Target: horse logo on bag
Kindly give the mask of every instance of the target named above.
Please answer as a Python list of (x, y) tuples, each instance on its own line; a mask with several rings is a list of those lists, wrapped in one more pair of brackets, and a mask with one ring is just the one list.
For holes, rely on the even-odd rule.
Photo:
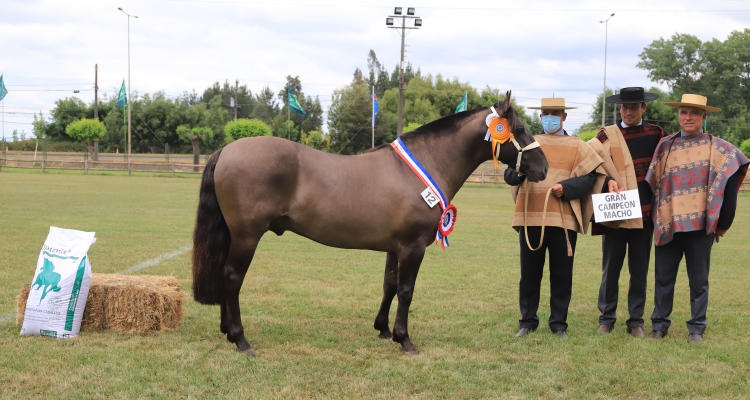
[(49, 260), (45, 256), (42, 270), (38, 275), (31, 289), (37, 290), (42, 289), (42, 294), (39, 305), (45, 298), (50, 291), (58, 292), (62, 289), (58, 285), (61, 279), (61, 274), (54, 272), (54, 264)]

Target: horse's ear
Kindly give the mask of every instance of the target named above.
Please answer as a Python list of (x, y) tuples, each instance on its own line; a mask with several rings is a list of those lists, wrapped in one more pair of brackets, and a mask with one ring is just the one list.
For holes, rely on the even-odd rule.
[(507, 112), (511, 105), (510, 100), (510, 91), (508, 91), (502, 103), (496, 103), (497, 113), (498, 111), (499, 115), (503, 115)]

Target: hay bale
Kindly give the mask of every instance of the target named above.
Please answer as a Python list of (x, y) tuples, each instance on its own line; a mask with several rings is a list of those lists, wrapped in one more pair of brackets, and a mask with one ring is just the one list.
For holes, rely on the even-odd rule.
[[(134, 333), (170, 331), (180, 326), (184, 317), (183, 306), (185, 296), (178, 281), (173, 277), (140, 275), (136, 276), (113, 274), (96, 274), (92, 276), (91, 284), (82, 322), (81, 330), (100, 330), (105, 329), (121, 332)], [(22, 325), (27, 300), (32, 284), (25, 284), (17, 298), (18, 324)]]

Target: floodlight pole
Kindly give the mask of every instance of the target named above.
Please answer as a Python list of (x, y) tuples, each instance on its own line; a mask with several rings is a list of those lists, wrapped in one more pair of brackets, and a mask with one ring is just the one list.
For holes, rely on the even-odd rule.
[(608, 23), (608, 22), (615, 14), (613, 13), (605, 20), (600, 21), (600, 23), (605, 23), (605, 46), (604, 69), (604, 83), (603, 87), (602, 108), (602, 124), (601, 122), (602, 127), (605, 126), (605, 108), (606, 86), (606, 82), (607, 48)]
[[(401, 136), (403, 129), (403, 119), (404, 97), (404, 65), (405, 43), (405, 34), (407, 29), (419, 29), (422, 19), (414, 15), (414, 8), (407, 8), (407, 15), (403, 15), (403, 8), (396, 8), (394, 15), (389, 16), (387, 20), (388, 27), (394, 29), (400, 29), (401, 41), (401, 53), (399, 71), (399, 101), (398, 108), (397, 131), (397, 136)], [(400, 18), (402, 22), (401, 26), (392, 26), (392, 18)], [(415, 26), (411, 27), (406, 27), (406, 18), (411, 19), (415, 19)]]
[(130, 162), (131, 146), (131, 92), (130, 69), (130, 35), (129, 24), (130, 18), (138, 18), (138, 16), (134, 16), (127, 13), (121, 8), (117, 8), (123, 13), (128, 16), (128, 82), (127, 111), (127, 125), (128, 123), (127, 132), (127, 156), (128, 162)]

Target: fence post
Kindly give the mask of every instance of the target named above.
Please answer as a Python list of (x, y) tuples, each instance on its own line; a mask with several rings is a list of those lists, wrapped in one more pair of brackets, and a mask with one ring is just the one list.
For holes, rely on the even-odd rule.
[(174, 163), (172, 163), (172, 177), (175, 177), (175, 171), (176, 167)]
[(131, 176), (131, 163), (132, 162), (128, 161), (128, 176)]
[(45, 166), (46, 161), (47, 160), (43, 159), (41, 164), (42, 168), (42, 171), (44, 174), (45, 170), (46, 164)]
[(88, 161), (87, 158), (84, 162), (85, 172), (86, 175), (88, 172)]
[(481, 186), (479, 187), (483, 187), (484, 183), (484, 171), (481, 176)]
[(2, 164), (4, 159), (2, 158), (0, 158), (0, 171), (2, 171)]

